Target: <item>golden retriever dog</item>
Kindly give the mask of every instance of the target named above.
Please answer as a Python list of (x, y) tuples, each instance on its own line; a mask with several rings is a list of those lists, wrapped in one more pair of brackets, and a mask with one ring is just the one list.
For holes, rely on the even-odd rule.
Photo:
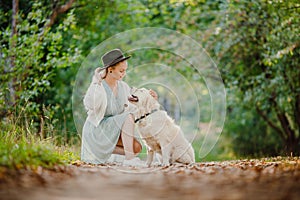
[(186, 140), (180, 127), (174, 123), (174, 120), (168, 115), (166, 111), (160, 109), (160, 105), (156, 99), (150, 95), (149, 90), (143, 88), (139, 89), (133, 89), (131, 94), (132, 96), (128, 98), (130, 102), (136, 106), (137, 108), (135, 115), (136, 120), (135, 121), (138, 125), (138, 130), (140, 134), (142, 139), (145, 143), (147, 147), (147, 165), (150, 166), (153, 160), (154, 154), (157, 153), (162, 156), (162, 165), (165, 166), (170, 165), (170, 163), (178, 162), (187, 164), (194, 163), (195, 161), (194, 151), (191, 144)]

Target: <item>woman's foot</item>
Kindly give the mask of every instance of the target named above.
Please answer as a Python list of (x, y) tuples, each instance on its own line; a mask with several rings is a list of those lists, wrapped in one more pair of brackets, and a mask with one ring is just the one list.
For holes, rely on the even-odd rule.
[(123, 162), (123, 166), (135, 166), (142, 167), (146, 167), (146, 163), (138, 158), (139, 157), (135, 157), (132, 159), (125, 159)]
[(107, 163), (122, 163), (124, 161), (125, 157), (124, 155), (115, 154), (111, 154), (110, 158), (107, 160)]

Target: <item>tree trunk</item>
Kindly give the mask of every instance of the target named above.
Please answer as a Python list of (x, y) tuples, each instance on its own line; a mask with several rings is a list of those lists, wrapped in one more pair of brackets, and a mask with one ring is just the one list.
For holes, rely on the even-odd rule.
[(298, 128), (298, 134), (297, 138), (299, 143), (300, 135), (300, 95), (299, 93), (296, 97), (295, 105), (294, 114), (295, 119), (297, 128)]
[(287, 140), (286, 139), (286, 137), (284, 133), (281, 129), (281, 128), (276, 125), (273, 121), (269, 119), (267, 115), (257, 106), (256, 105), (256, 110), (259, 115), (267, 122), (269, 126), (275, 130), (280, 136), (283, 141)]
[[(12, 28), (11, 37), (10, 35), (11, 40), (10, 51), (12, 55), (11, 55), (10, 59), (9, 70), (7, 71), (12, 72), (13, 72), (15, 68), (15, 62), (16, 58), (15, 51), (17, 39), (17, 25), (18, 21), (17, 21), (19, 9), (19, 0), (13, 0), (12, 3)], [(16, 78), (12, 78), (9, 82), (8, 85), (10, 96), (9, 94), (10, 99), (8, 101), (8, 105), (14, 105), (15, 103), (16, 97), (15, 90), (14, 85), (15, 87)]]
[(283, 131), (286, 136), (285, 145), (286, 143), (286, 153), (289, 154), (293, 155), (294, 154), (299, 154), (298, 149), (299, 151), (299, 143), (295, 132), (291, 127), (290, 123), (286, 115), (278, 108), (277, 103), (274, 99), (273, 101), (274, 105), (276, 114), (279, 121), (281, 125), (281, 127)]
[(280, 122), (282, 128), (287, 137), (285, 142), (286, 142), (286, 149), (288, 154), (292, 153), (296, 153), (297, 149), (297, 143), (295, 135), (295, 133), (291, 128), (289, 122), (286, 117), (285, 114), (281, 113), (277, 113), (277, 116)]
[[(287, 155), (297, 155), (300, 153), (299, 150), (300, 149), (299, 144), (299, 138), (296, 134), (296, 130), (293, 130), (289, 120), (288, 119), (288, 118), (284, 112), (280, 110), (276, 100), (276, 95), (273, 95), (273, 98), (270, 99), (272, 104), (278, 120), (280, 124), (280, 128), (278, 127), (265, 116), (263, 116), (271, 126), (273, 128), (279, 133), (285, 144), (285, 150)], [(260, 114), (260, 116), (262, 112), (257, 108)]]

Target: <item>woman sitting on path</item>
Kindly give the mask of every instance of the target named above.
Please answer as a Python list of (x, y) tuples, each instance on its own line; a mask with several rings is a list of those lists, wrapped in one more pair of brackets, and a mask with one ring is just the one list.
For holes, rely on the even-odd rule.
[[(124, 82), (122, 80), (126, 74), (127, 66), (127, 60), (130, 56), (125, 57), (120, 49), (115, 49), (108, 52), (102, 56), (102, 60), (104, 67), (96, 69), (91, 83), (84, 98), (84, 104), (88, 112), (88, 115), (83, 127), (82, 135), (81, 158), (82, 161), (95, 164), (106, 163), (112, 154), (116, 154), (125, 155), (125, 159), (122, 165), (143, 165), (143, 163), (136, 155), (141, 152), (142, 146), (134, 136), (134, 115), (126, 108), (130, 105), (127, 98), (130, 96), (130, 87)], [(152, 96), (157, 99), (157, 94), (153, 90), (149, 90)]]

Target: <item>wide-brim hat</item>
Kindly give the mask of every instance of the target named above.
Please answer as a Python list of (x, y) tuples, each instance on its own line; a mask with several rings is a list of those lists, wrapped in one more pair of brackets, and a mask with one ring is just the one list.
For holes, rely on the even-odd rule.
[(114, 49), (104, 54), (101, 59), (103, 64), (102, 70), (103, 69), (105, 69), (118, 63), (125, 60), (129, 59), (131, 57), (130, 55), (126, 56), (124, 55), (120, 49)]

